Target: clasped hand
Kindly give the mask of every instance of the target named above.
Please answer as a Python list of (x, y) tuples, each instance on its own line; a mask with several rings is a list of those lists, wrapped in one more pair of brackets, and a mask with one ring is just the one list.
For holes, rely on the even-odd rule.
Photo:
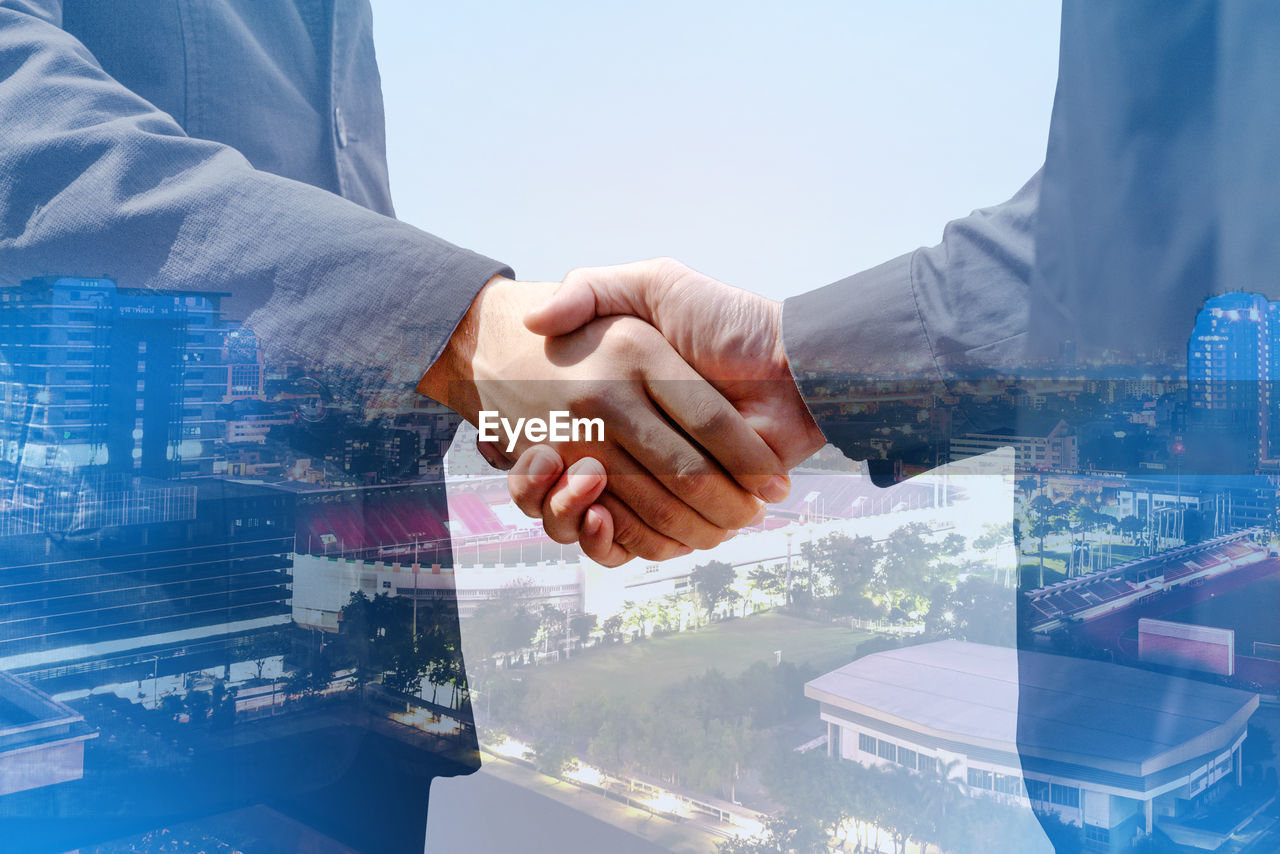
[(513, 455), (503, 444), (481, 443), (481, 452), (492, 465), (508, 470), (513, 501), (528, 515), (542, 519), (547, 534), (559, 543), (579, 541), (591, 559), (611, 567), (637, 556), (656, 561), (719, 544), (733, 531), (763, 518), (763, 503), (782, 500), (790, 488), (786, 472), (821, 447), (823, 440), (790, 376), (780, 338), (781, 305), (718, 282), (666, 258), (626, 265), (573, 271), (561, 285), (493, 279), (480, 293), (418, 389), (476, 423), (481, 410), (495, 410), (511, 420), (567, 411), (574, 418), (600, 418), (606, 427), (603, 440), (536, 443), (518, 437)]

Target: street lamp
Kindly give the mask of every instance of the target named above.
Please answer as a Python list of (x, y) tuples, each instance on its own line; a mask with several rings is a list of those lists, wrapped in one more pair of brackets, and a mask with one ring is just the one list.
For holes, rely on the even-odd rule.
[(792, 562), (792, 540), (794, 532), (788, 530), (785, 534), (787, 544), (786, 565), (786, 569), (784, 585), (784, 593), (786, 605), (789, 606), (791, 602)]

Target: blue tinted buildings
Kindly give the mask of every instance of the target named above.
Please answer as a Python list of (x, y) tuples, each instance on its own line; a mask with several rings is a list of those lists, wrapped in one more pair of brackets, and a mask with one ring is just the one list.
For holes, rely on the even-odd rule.
[(229, 326), (220, 316), (218, 295), (122, 288), (112, 280), (51, 276), (0, 289), (0, 585), (0, 668), (45, 677), (57, 669), (129, 667), (144, 649), (149, 657), (176, 657), (209, 650), (245, 631), (288, 622), (292, 536), (292, 496), (276, 490), (235, 484), (210, 477), (226, 470), (224, 404), (234, 393), (257, 394), (261, 383), (256, 344), (250, 332)]
[(1189, 430), (1194, 433), (1217, 434), (1218, 440), (1226, 439), (1242, 458), (1237, 461), (1250, 470), (1261, 461), (1272, 457), (1270, 437), (1272, 431), (1271, 398), (1272, 381), (1280, 375), (1280, 352), (1272, 345), (1280, 339), (1280, 315), (1276, 306), (1257, 294), (1231, 293), (1209, 298), (1198, 315), (1188, 343), (1188, 380)]
[(227, 325), (220, 320), (218, 295), (119, 288), (113, 280), (61, 277), (28, 280), (16, 287), (0, 288), (0, 457), (9, 486), (20, 483), (27, 489), (55, 486), (72, 474), (131, 474), (165, 479), (215, 474), (225, 428), (217, 413), (229, 385), (225, 355)]

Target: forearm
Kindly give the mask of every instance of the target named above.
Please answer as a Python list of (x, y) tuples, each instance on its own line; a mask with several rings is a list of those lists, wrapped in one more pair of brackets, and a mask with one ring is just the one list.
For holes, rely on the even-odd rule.
[(969, 417), (964, 403), (973, 383), (1022, 372), (1028, 317), (1028, 291), (1033, 261), (1033, 233), (1039, 186), (1038, 174), (1006, 204), (979, 211), (947, 225), (940, 244), (909, 253), (875, 268), (785, 302), (782, 331), (789, 365), (804, 398), (827, 438), (856, 459), (892, 458), (895, 440), (900, 453), (921, 454), (931, 438), (919, 422), (922, 407), (933, 407), (939, 400), (950, 399), (948, 421), (955, 424)]
[(228, 311), (251, 320), (268, 350), (286, 350), (307, 362), (361, 368), (382, 362), (405, 365), (416, 379), (432, 363), (480, 286), (505, 267), (314, 187), (256, 170), (238, 152), (226, 146), (189, 137), (173, 119), (105, 74), (84, 46), (57, 27), (57, 3), (17, 4), (0, 5), (0, 170), (0, 220), (7, 224), (0, 235), (7, 276), (18, 279), (43, 273), (111, 275), (127, 286), (227, 292)]

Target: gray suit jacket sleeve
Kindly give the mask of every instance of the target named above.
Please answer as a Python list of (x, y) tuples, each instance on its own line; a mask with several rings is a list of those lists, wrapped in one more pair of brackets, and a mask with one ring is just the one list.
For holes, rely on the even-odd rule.
[(360, 370), (394, 364), (397, 379), (416, 379), (433, 362), (479, 288), (496, 273), (511, 274), (507, 267), (317, 188), (257, 170), (234, 148), (188, 136), (174, 119), (111, 78), (81, 43), (61, 29), (60, 0), (0, 0), (0, 201), (0, 277), (11, 279), (43, 274), (110, 275), (126, 286), (230, 292), (268, 350), (283, 351), (317, 364)]
[[(856, 458), (876, 458), (868, 436), (844, 435), (837, 441), (830, 428), (836, 420), (847, 427), (847, 403), (856, 397), (867, 401), (913, 393), (949, 395), (961, 379), (990, 375), (1017, 365), (1024, 347), (1028, 320), (1028, 291), (1033, 264), (1034, 232), (1040, 177), (1038, 172), (1010, 201), (995, 207), (980, 210), (947, 225), (938, 246), (918, 249), (872, 269), (786, 301), (783, 314), (784, 344), (794, 378), (828, 438)], [(869, 418), (866, 433), (876, 432), (881, 425)]]

